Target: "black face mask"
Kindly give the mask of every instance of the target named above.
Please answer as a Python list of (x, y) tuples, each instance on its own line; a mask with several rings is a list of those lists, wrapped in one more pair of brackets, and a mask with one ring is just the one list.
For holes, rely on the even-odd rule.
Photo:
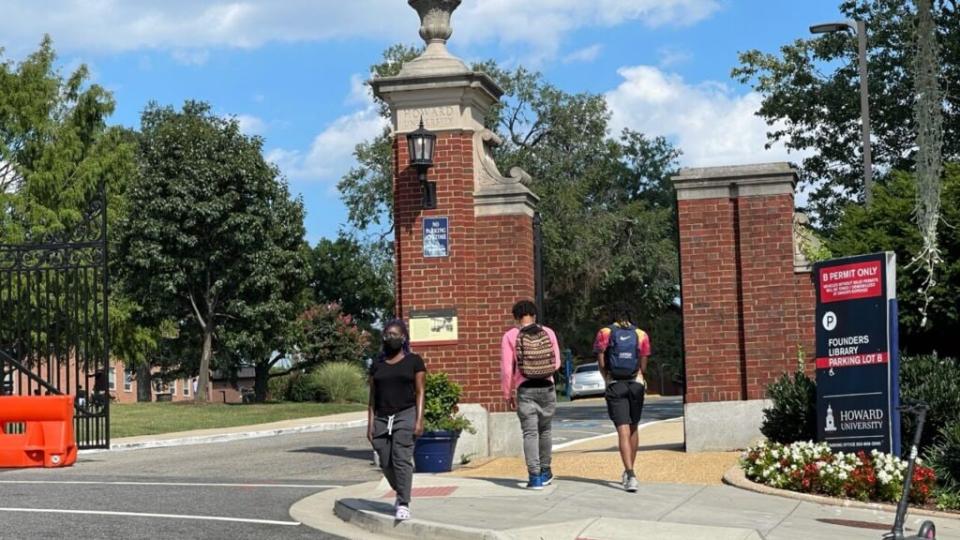
[(401, 351), (403, 345), (404, 339), (401, 337), (387, 337), (383, 339), (383, 344), (384, 352), (390, 355), (394, 355)]

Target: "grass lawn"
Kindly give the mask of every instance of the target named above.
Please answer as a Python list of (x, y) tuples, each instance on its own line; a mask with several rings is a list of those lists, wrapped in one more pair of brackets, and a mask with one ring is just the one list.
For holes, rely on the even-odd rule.
[(111, 404), (110, 411), (111, 438), (117, 438), (192, 430), (238, 426), (364, 410), (367, 406), (359, 404), (305, 403), (284, 402), (280, 403), (251, 404), (195, 403), (190, 402), (168, 403), (147, 403)]

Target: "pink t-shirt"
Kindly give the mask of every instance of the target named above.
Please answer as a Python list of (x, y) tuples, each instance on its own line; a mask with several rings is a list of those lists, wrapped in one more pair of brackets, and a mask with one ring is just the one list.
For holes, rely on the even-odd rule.
[[(505, 399), (509, 400), (518, 386), (527, 380), (519, 371), (516, 366), (516, 343), (520, 328), (515, 327), (507, 331), (503, 336), (501, 343), (501, 388)], [(559, 369), (561, 362), (558, 341), (553, 330), (541, 325), (551, 341), (554, 355), (554, 368)], [(552, 376), (545, 380), (554, 381)]]

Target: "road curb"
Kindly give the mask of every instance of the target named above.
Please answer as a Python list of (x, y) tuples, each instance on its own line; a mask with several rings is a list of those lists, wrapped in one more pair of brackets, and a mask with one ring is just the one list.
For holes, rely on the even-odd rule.
[[(896, 505), (872, 502), (867, 502), (845, 499), (840, 499), (819, 495), (789, 491), (775, 488), (754, 482), (748, 479), (740, 466), (736, 465), (725, 472), (722, 481), (726, 484), (741, 489), (767, 495), (771, 495), (818, 504), (896, 513)], [(908, 514), (955, 519), (960, 519), (960, 514), (918, 508), (910, 506), (908, 510)]]
[(344, 422), (329, 422), (282, 428), (254, 431), (203, 435), (166, 439), (124, 442), (120, 441), (112, 444), (109, 450), (104, 449), (84, 450), (80, 451), (80, 455), (111, 451), (121, 451), (205, 444), (219, 443), (284, 435), (341, 430), (366, 426), (368, 420), (363, 419)]
[(442, 538), (446, 540), (506, 540), (510, 537), (493, 530), (468, 527), (450, 524), (442, 524), (415, 519), (398, 522), (388, 515), (362, 507), (365, 503), (364, 499), (348, 498), (337, 498), (334, 505), (334, 514), (343, 521), (372, 533), (395, 537), (421, 539), (428, 538)]

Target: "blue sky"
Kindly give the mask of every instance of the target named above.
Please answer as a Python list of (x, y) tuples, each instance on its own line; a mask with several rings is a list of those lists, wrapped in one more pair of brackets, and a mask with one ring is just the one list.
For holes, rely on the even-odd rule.
[[(36, 47), (44, 33), (51, 33), (65, 71), (85, 62), (91, 69), (94, 81), (112, 90), (118, 106), (110, 122), (137, 127), (141, 110), (150, 101), (179, 106), (186, 99), (207, 100), (219, 114), (238, 116), (245, 131), (264, 137), (267, 156), (281, 167), (294, 193), (302, 195), (307, 209), (307, 238), (312, 244), (322, 237), (335, 237), (347, 214), (334, 185), (352, 164), (352, 146), (375, 135), (382, 127), (363, 84), (370, 65), (394, 42), (419, 43), (417, 14), (401, 0), (4, 0), (5, 24), (0, 27), (0, 44), (7, 59), (17, 60)], [(569, 92), (588, 91), (607, 95), (615, 128), (628, 127), (653, 135), (665, 135), (682, 149), (682, 165), (701, 166), (800, 159), (779, 147), (764, 151), (766, 125), (754, 116), (760, 97), (728, 77), (739, 52), (751, 48), (774, 51), (783, 44), (806, 35), (809, 24), (840, 19), (837, 0), (466, 0), (454, 14), (450, 51), (467, 60), (493, 58), (508, 66), (523, 65), (542, 71), (548, 80)]]

